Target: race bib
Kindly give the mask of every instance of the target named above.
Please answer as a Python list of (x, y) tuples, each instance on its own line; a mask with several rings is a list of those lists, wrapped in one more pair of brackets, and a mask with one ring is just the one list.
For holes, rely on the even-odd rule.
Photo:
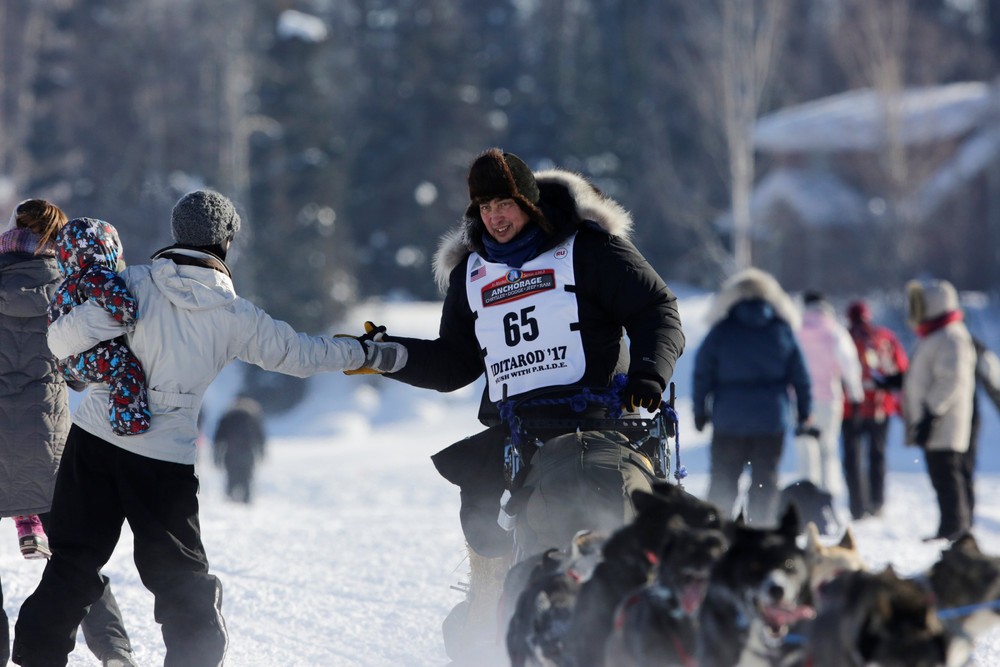
[(584, 376), (585, 360), (581, 335), (574, 325), (578, 322), (578, 308), (575, 295), (566, 289), (575, 284), (573, 265), (573, 235), (562, 244), (524, 264), (521, 269), (512, 269), (503, 264), (488, 261), (477, 253), (469, 255), (467, 266), (467, 295), (471, 309), (477, 314), (476, 333), (480, 345), (485, 351), (486, 374), (490, 400), (495, 402), (539, 388), (575, 383)]

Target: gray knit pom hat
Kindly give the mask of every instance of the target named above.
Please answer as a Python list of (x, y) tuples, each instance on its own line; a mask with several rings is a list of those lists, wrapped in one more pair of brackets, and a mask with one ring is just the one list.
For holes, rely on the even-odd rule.
[(184, 195), (174, 206), (171, 219), (173, 240), (178, 244), (201, 247), (220, 245), (227, 240), (232, 239), (240, 228), (241, 221), (230, 199), (216, 192), (205, 190), (197, 190)]

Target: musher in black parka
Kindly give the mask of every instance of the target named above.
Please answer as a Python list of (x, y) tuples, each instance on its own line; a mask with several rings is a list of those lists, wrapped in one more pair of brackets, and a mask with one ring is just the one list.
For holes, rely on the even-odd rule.
[[(563, 385), (570, 396), (582, 387), (609, 387), (615, 374), (628, 373), (629, 381), (622, 394), (626, 409), (658, 406), (685, 345), (675, 296), (628, 238), (633, 225), (629, 213), (579, 175), (558, 168), (534, 173), (515, 155), (493, 148), (476, 157), (468, 175), (470, 204), (459, 226), (443, 237), (433, 264), (438, 284), (446, 292), (437, 339), (424, 340), (394, 336), (385, 339), (404, 344), (410, 354), (405, 368), (385, 376), (416, 386), (448, 392), (468, 385), (486, 372), (487, 382), (478, 417), (489, 428), (440, 452), (432, 458), (441, 475), (461, 487), (461, 524), (471, 547), (483, 557), (498, 557), (511, 551), (511, 537), (496, 524), (505, 485), (502, 451), (508, 429), (501, 422), (497, 401)], [(526, 370), (519, 362), (542, 350), (546, 359)], [(554, 349), (564, 364), (548, 369)]]

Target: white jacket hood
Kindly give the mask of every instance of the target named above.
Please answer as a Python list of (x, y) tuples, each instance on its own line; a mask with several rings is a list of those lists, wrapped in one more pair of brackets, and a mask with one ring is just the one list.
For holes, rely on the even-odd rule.
[(151, 265), (151, 276), (154, 284), (173, 305), (184, 310), (210, 310), (235, 300), (237, 296), (231, 280), (228, 276), (218, 271), (209, 272), (200, 267), (177, 264), (167, 258), (154, 259)]
[(960, 310), (960, 304), (957, 292), (952, 284), (945, 280), (929, 280), (927, 281), (910, 281), (907, 285), (908, 307), (907, 321), (911, 327), (915, 327), (925, 321), (932, 320), (949, 312)]

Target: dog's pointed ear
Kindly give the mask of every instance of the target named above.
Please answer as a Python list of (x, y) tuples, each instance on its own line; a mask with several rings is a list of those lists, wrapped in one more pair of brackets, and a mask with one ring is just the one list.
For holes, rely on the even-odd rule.
[(632, 493), (632, 500), (637, 512), (647, 511), (670, 503), (676, 500), (681, 499), (687, 494), (680, 486), (669, 482), (658, 481), (653, 483), (650, 491), (637, 490)]
[(650, 511), (655, 508), (664, 505), (666, 501), (654, 493), (650, 493), (643, 490), (637, 490), (632, 493), (631, 499), (637, 513), (644, 513)]
[(856, 547), (852, 530), (851, 530), (850, 526), (848, 526), (839, 544), (840, 547), (850, 550), (856, 550)]
[(814, 552), (818, 551), (820, 545), (820, 541), (818, 528), (814, 521), (809, 521), (806, 527), (807, 541), (807, 550), (810, 552)]
[(740, 512), (736, 518), (733, 523), (736, 528), (745, 528), (747, 525), (747, 520), (745, 510), (741, 508)]
[(779, 526), (779, 532), (791, 536), (798, 536), (800, 523), (797, 509), (794, 503), (790, 503), (787, 508)]
[(981, 553), (977, 542), (971, 532), (965, 532), (952, 543), (949, 548), (959, 550), (966, 551), (970, 553)]
[(666, 481), (656, 481), (651, 484), (652, 490), (655, 494), (669, 498), (680, 493), (682, 490), (680, 486)]
[(558, 548), (550, 548), (543, 553), (542, 560), (539, 567), (541, 571), (546, 572), (554, 571), (561, 567), (569, 559), (568, 555)]

